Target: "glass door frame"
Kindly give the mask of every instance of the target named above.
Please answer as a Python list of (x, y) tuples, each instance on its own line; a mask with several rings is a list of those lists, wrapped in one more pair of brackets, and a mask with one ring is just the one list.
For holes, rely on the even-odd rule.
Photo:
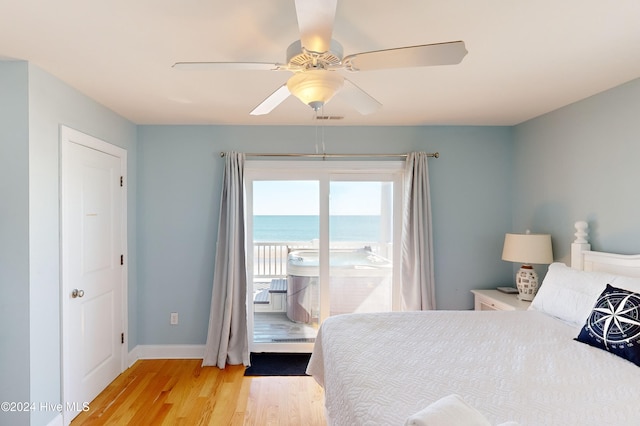
[(393, 199), (393, 245), (392, 310), (399, 310), (401, 305), (400, 300), (401, 293), (400, 282), (400, 239), (402, 223), (402, 198), (404, 194), (404, 161), (335, 161), (299, 160), (280, 161), (258, 160), (246, 160), (245, 165), (244, 181), (245, 187), (245, 215), (247, 258), (247, 331), (249, 352), (311, 352), (314, 344), (309, 342), (289, 342), (257, 343), (253, 342), (254, 335), (253, 274), (253, 182), (265, 180), (291, 180), (300, 181), (311, 180), (319, 182), (319, 257), (320, 314), (319, 325), (329, 316), (329, 275), (330, 271), (329, 258), (330, 246), (329, 231), (330, 181), (390, 181), (394, 184)]

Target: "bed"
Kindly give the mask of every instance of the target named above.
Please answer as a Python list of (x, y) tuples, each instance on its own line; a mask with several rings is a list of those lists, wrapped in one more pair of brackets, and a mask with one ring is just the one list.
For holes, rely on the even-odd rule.
[[(591, 251), (586, 238), (586, 223), (577, 222), (576, 241), (572, 244), (571, 267), (558, 263), (552, 264), (529, 311), (442, 311), (340, 315), (327, 319), (320, 328), (307, 371), (324, 388), (326, 414), (329, 425), (379, 425), (434, 424), (427, 422), (409, 422), (438, 411), (439, 405), (455, 395), (470, 410), (479, 415), (491, 426), (510, 422), (521, 425), (640, 425), (640, 317), (634, 303), (640, 305), (640, 255), (629, 256)], [(611, 306), (612, 300), (625, 308), (606, 318), (602, 314)], [(596, 333), (598, 325), (606, 325), (610, 338), (603, 342)]]

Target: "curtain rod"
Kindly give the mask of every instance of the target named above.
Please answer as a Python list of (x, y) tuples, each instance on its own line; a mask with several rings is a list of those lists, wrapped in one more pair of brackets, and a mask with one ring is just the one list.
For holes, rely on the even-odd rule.
[[(381, 157), (395, 157), (406, 158), (409, 154), (315, 154), (293, 153), (246, 153), (245, 156), (256, 157), (298, 157), (325, 158), (352, 158)], [(439, 152), (435, 152), (433, 153), (427, 153), (427, 157), (439, 158)], [(224, 157), (226, 152), (220, 152), (220, 157)]]

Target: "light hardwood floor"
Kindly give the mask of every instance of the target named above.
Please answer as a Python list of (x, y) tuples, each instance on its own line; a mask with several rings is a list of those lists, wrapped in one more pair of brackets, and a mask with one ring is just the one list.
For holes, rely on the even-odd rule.
[(309, 376), (244, 377), (244, 366), (228, 366), (223, 370), (213, 367), (201, 367), (201, 360), (140, 360), (123, 373), (89, 404), (89, 411), (81, 413), (70, 425), (93, 425), (266, 425), (296, 426), (300, 425), (317, 426), (325, 425), (322, 388)]

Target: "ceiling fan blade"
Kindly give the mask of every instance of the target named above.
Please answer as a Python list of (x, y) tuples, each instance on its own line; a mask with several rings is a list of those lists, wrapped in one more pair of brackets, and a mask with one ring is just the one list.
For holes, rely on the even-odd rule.
[(399, 68), (444, 65), (452, 65), (460, 63), (464, 57), (468, 53), (463, 41), (450, 42), (422, 45), (367, 52), (350, 55), (343, 59), (346, 68), (352, 71), (360, 71)]
[(382, 105), (375, 99), (352, 82), (346, 79), (345, 78), (343, 86), (337, 95), (356, 109), (361, 115), (367, 115), (376, 112)]
[(186, 70), (222, 70), (220, 71), (229, 70), (280, 70), (284, 65), (280, 64), (268, 63), (246, 62), (175, 62), (172, 67), (177, 69)]
[(297, 17), (302, 47), (310, 51), (321, 53), (330, 50), (330, 46), (337, 3), (337, 0), (295, 0)]
[(250, 115), (264, 115), (269, 113), (286, 99), (290, 96), (290, 92), (286, 84), (283, 85), (270, 95), (262, 102), (250, 112)]

